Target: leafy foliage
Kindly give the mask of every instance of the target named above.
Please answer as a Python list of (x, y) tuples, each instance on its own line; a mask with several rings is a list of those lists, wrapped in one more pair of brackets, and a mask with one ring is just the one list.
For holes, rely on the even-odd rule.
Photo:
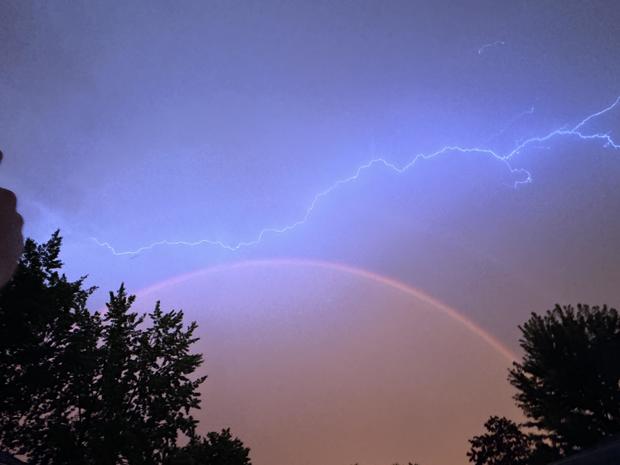
[(84, 463), (86, 449), (83, 412), (90, 407), (93, 395), (90, 387), (97, 370), (97, 345), (100, 329), (99, 315), (88, 313), (85, 302), (94, 289), (83, 287), (84, 278), (72, 282), (58, 272), (62, 265), (59, 259), (61, 239), (57, 231), (48, 242), (39, 245), (31, 240), (26, 241), (24, 251), (13, 278), (0, 292), (0, 422), (0, 445), (4, 448), (33, 457), (35, 462), (72, 463)]
[(193, 437), (197, 421), (189, 414), (190, 409), (199, 408), (200, 401), (197, 389), (206, 377), (202, 377), (192, 380), (190, 376), (202, 362), (202, 355), (190, 353), (190, 347), (197, 339), (192, 335), (197, 327), (194, 322), (184, 329), (182, 311), (162, 312), (159, 302), (149, 316), (150, 326), (144, 327), (146, 318), (129, 311), (136, 297), (128, 295), (122, 285), (116, 294), (111, 293), (102, 328), (101, 362), (102, 371), (94, 386), (101, 399), (102, 406), (95, 419), (95, 431), (104, 432), (92, 441), (97, 452), (95, 460), (98, 465), (115, 464), (125, 460), (131, 464), (146, 464), (162, 463), (163, 459), (175, 450), (178, 433)]
[(582, 305), (578, 305), (576, 309), (570, 306), (558, 306), (544, 315), (532, 314), (529, 320), (521, 327), (522, 335), (520, 344), (524, 351), (523, 362), (514, 364), (509, 374), (509, 381), (517, 390), (515, 400), (529, 420), (527, 425), (538, 429), (545, 434), (548, 441), (563, 455), (591, 446), (605, 438), (620, 432), (620, 323), (618, 312), (613, 308)]
[(95, 288), (83, 288), (85, 278), (72, 282), (58, 272), (63, 264), (59, 259), (61, 239), (57, 231), (48, 242), (40, 245), (28, 239), (17, 270), (12, 279), (0, 293), (0, 372), (4, 375), (0, 380), (0, 448), (28, 456), (32, 464), (150, 465), (159, 463), (176, 450), (176, 440), (180, 433), (193, 438), (196, 422), (189, 412), (200, 406), (198, 388), (206, 377), (192, 377), (202, 362), (202, 355), (191, 353), (190, 348), (197, 339), (194, 335), (196, 323), (184, 327), (182, 311), (162, 312), (159, 303), (148, 317), (130, 311), (136, 297), (127, 295), (124, 286), (110, 296), (105, 315), (89, 312), (85, 303)]
[(524, 433), (520, 429), (516, 423), (504, 417), (491, 416), (484, 425), (486, 432), (479, 436), (474, 436), (470, 441), (471, 447), (467, 454), (469, 461), (476, 465), (524, 465), (528, 464), (533, 448), (532, 440)]
[(206, 438), (196, 438), (190, 442), (187, 446), (181, 448), (166, 461), (164, 465), (251, 465), (249, 454), (249, 448), (246, 448), (240, 439), (232, 437), (229, 429), (223, 429), (221, 433), (215, 432), (208, 433)]

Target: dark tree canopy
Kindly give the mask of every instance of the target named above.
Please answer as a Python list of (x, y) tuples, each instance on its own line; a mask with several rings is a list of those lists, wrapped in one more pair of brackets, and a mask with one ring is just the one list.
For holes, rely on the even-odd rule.
[(150, 325), (145, 325), (146, 316), (129, 311), (136, 297), (127, 295), (122, 285), (117, 294), (111, 292), (106, 314), (103, 319), (100, 355), (101, 374), (94, 382), (94, 389), (102, 404), (94, 420), (94, 430), (100, 433), (91, 443), (96, 451), (95, 462), (101, 465), (112, 465), (125, 461), (131, 464), (159, 464), (171, 453), (176, 450), (176, 443), (179, 432), (193, 438), (196, 421), (189, 413), (191, 409), (200, 408), (198, 388), (205, 378), (189, 378), (202, 362), (202, 355), (190, 353), (190, 347), (197, 339), (192, 335), (197, 327), (194, 322), (184, 329), (182, 312), (162, 312), (159, 303), (148, 317)]
[(533, 445), (531, 439), (524, 433), (520, 429), (516, 423), (504, 417), (491, 416), (484, 425), (486, 432), (481, 435), (473, 437), (470, 441), (471, 447), (467, 454), (469, 461), (476, 465), (528, 465), (532, 453)]
[(244, 446), (241, 440), (232, 436), (229, 429), (223, 429), (221, 433), (215, 432), (208, 433), (206, 438), (195, 438), (186, 446), (181, 448), (166, 461), (164, 465), (251, 465), (249, 454), (250, 450)]
[(200, 406), (198, 388), (205, 378), (193, 375), (202, 362), (202, 355), (190, 353), (197, 324), (184, 325), (182, 311), (163, 312), (158, 304), (148, 317), (131, 311), (134, 296), (128, 296), (122, 285), (117, 293), (111, 293), (105, 316), (87, 311), (86, 302), (94, 288), (84, 288), (84, 278), (70, 282), (60, 271), (62, 264), (59, 258), (61, 238), (56, 232), (49, 241), (40, 245), (29, 239), (14, 276), (0, 292), (0, 435), (0, 448), (28, 456), (32, 464), (74, 465), (159, 464), (176, 449), (176, 440), (180, 433), (193, 438), (196, 423), (190, 411)]
[(0, 447), (32, 456), (34, 462), (75, 463), (84, 460), (85, 448), (82, 410), (87, 407), (92, 398), (91, 385), (97, 369), (97, 342), (99, 335), (99, 315), (87, 312), (86, 301), (94, 289), (83, 287), (84, 278), (72, 282), (59, 272), (62, 265), (59, 259), (61, 240), (56, 232), (49, 241), (40, 245), (31, 240), (27, 241), (20, 261), (13, 277), (0, 292), (0, 410)]
[(529, 421), (527, 425), (536, 428), (546, 435), (549, 442), (563, 455), (594, 445), (603, 439), (620, 432), (620, 317), (614, 308), (580, 305), (575, 308), (568, 306), (557, 306), (543, 315), (532, 314), (530, 318), (520, 329), (522, 333), (520, 344), (524, 352), (523, 362), (514, 364), (509, 374), (509, 381), (518, 390), (515, 399)]

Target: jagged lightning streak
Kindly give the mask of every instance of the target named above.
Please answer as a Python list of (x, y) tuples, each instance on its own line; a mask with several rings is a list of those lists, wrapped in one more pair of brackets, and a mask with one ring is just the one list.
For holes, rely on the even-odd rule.
[(358, 179), (362, 173), (375, 167), (383, 167), (399, 174), (406, 172), (421, 161), (430, 160), (444, 154), (451, 153), (473, 153), (491, 157), (505, 165), (511, 174), (519, 175), (522, 177), (514, 182), (514, 187), (532, 182), (532, 175), (528, 170), (521, 168), (514, 168), (510, 162), (517, 155), (530, 146), (536, 146), (557, 137), (575, 137), (581, 140), (601, 142), (605, 148), (620, 149), (620, 144), (616, 143), (609, 133), (584, 133), (583, 129), (596, 118), (609, 112), (620, 104), (620, 95), (615, 101), (606, 107), (586, 117), (573, 127), (557, 129), (541, 136), (537, 136), (521, 141), (509, 152), (503, 155), (489, 148), (472, 147), (468, 148), (454, 145), (446, 146), (434, 152), (427, 154), (420, 153), (416, 155), (406, 164), (399, 166), (383, 158), (375, 158), (357, 167), (351, 175), (336, 181), (331, 185), (315, 195), (302, 216), (296, 221), (281, 227), (271, 227), (262, 229), (254, 238), (236, 243), (227, 243), (219, 240), (205, 239), (194, 241), (177, 241), (165, 240), (157, 241), (134, 250), (119, 251), (107, 242), (92, 238), (98, 245), (107, 249), (115, 256), (135, 256), (159, 246), (187, 246), (191, 247), (205, 245), (215, 246), (230, 251), (236, 251), (243, 248), (260, 244), (266, 236), (283, 234), (293, 230), (307, 222), (320, 201), (341, 187)]
[(495, 47), (502, 46), (506, 45), (506, 42), (500, 40), (482, 45), (478, 50), (478, 55), (482, 55), (487, 49)]
[(494, 140), (499, 137), (507, 131), (520, 120), (526, 116), (534, 114), (535, 108), (532, 106), (531, 108), (520, 113), (515, 116), (506, 123), (502, 129), (484, 141), (485, 144)]

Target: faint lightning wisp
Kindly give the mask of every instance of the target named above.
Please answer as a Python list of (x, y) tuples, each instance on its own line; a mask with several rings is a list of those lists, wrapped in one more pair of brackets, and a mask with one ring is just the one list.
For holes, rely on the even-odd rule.
[(430, 160), (444, 154), (451, 153), (473, 153), (490, 157), (505, 165), (510, 173), (521, 177), (514, 182), (515, 187), (532, 182), (532, 175), (528, 170), (521, 168), (516, 168), (511, 165), (511, 160), (517, 155), (529, 147), (538, 147), (556, 137), (573, 137), (585, 141), (593, 141), (600, 142), (605, 148), (620, 149), (620, 144), (614, 141), (609, 133), (588, 133), (584, 132), (588, 125), (595, 119), (620, 105), (620, 95), (615, 101), (603, 109), (589, 115), (573, 127), (557, 129), (541, 136), (537, 136), (526, 139), (517, 144), (512, 150), (502, 155), (494, 150), (488, 148), (474, 147), (463, 147), (455, 145), (448, 145), (434, 152), (426, 154), (421, 153), (416, 155), (407, 163), (399, 166), (383, 158), (376, 158), (366, 162), (355, 169), (351, 175), (338, 180), (314, 196), (303, 214), (299, 219), (284, 226), (263, 228), (252, 239), (231, 243), (227, 243), (219, 240), (203, 239), (193, 241), (171, 240), (160, 240), (138, 248), (134, 250), (118, 250), (109, 243), (92, 238), (98, 245), (107, 249), (115, 256), (135, 256), (159, 246), (186, 246), (190, 247), (207, 245), (214, 246), (230, 251), (236, 251), (243, 248), (260, 244), (266, 236), (283, 234), (291, 231), (306, 223), (321, 200), (348, 183), (356, 181), (365, 172), (376, 167), (382, 167), (398, 174), (404, 173), (421, 161)]
[(500, 40), (485, 44), (478, 48), (478, 52), (477, 50), (478, 55), (482, 55), (487, 49), (506, 45), (506, 42)]
[(532, 106), (531, 108), (520, 113), (515, 116), (506, 123), (502, 129), (487, 139), (484, 143), (487, 143), (499, 137), (507, 131), (513, 126), (520, 120), (526, 116), (534, 114), (535, 108)]

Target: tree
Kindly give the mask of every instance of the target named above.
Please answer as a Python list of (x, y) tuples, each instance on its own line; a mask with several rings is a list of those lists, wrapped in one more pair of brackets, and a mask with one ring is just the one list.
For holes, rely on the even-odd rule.
[(240, 439), (231, 437), (230, 429), (223, 429), (221, 433), (215, 432), (208, 433), (206, 438), (196, 438), (187, 445), (170, 456), (164, 465), (252, 465), (249, 456), (250, 449), (246, 448)]
[(94, 384), (103, 404), (95, 420), (96, 439), (92, 442), (98, 452), (95, 457), (96, 465), (113, 465), (122, 460), (132, 464), (159, 464), (175, 450), (178, 434), (182, 433), (190, 438), (194, 436), (196, 421), (189, 413), (191, 409), (200, 408), (198, 388), (206, 378), (189, 379), (202, 362), (202, 354), (190, 354), (190, 346), (198, 339), (192, 336), (198, 326), (193, 322), (185, 329), (183, 325), (183, 312), (172, 311), (163, 313), (158, 302), (149, 317), (151, 325), (142, 329), (146, 317), (130, 311), (136, 296), (128, 296), (122, 285), (116, 294), (111, 292), (102, 332), (102, 374)]
[(61, 237), (56, 231), (48, 242), (40, 245), (31, 240), (26, 241), (23, 253), (13, 277), (0, 292), (0, 447), (21, 454), (28, 454), (35, 463), (49, 463), (60, 464), (83, 463), (87, 452), (82, 424), (82, 412), (89, 407), (90, 385), (97, 369), (97, 340), (99, 336), (99, 318), (97, 314), (90, 314), (86, 308), (86, 301), (95, 288), (84, 288), (84, 277), (74, 282), (59, 273), (62, 264), (59, 258)]
[(32, 464), (136, 465), (159, 464), (175, 450), (179, 433), (193, 438), (196, 423), (190, 411), (200, 406), (198, 388), (205, 378), (193, 375), (202, 362), (202, 355), (190, 352), (197, 324), (184, 325), (182, 311), (163, 312), (158, 303), (149, 317), (130, 311), (136, 297), (127, 295), (124, 286), (112, 294), (104, 316), (87, 311), (86, 302), (95, 288), (83, 288), (84, 278), (72, 282), (58, 272), (63, 265), (59, 259), (61, 239), (57, 231), (48, 242), (40, 245), (28, 239), (16, 272), (5, 288), (0, 291), (0, 442), (0, 448), (28, 456)]
[(567, 455), (575, 451), (592, 446), (603, 439), (620, 432), (620, 323), (618, 312), (613, 308), (583, 305), (578, 305), (576, 309), (571, 306), (557, 306), (543, 316), (533, 313), (528, 321), (520, 327), (522, 334), (520, 344), (524, 352), (523, 362), (514, 364), (509, 373), (509, 381), (517, 390), (515, 400), (528, 419), (527, 426), (537, 428), (560, 455)]
[(479, 436), (475, 436), (469, 440), (471, 447), (467, 454), (469, 461), (476, 465), (525, 465), (529, 464), (533, 449), (533, 444), (531, 439), (524, 433), (520, 429), (516, 423), (504, 417), (492, 416), (483, 424), (486, 432)]

